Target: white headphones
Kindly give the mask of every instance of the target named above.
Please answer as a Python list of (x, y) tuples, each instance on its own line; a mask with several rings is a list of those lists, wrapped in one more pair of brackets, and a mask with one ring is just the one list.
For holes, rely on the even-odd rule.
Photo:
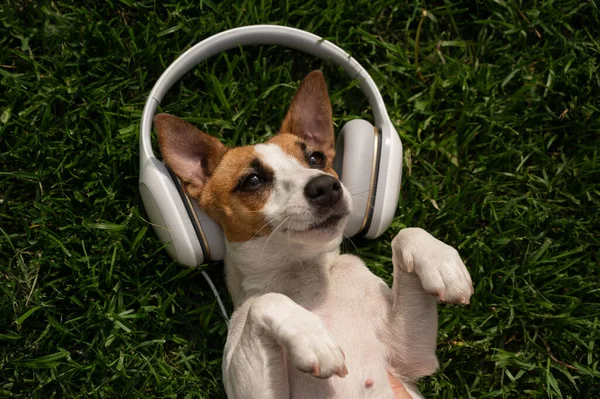
[(223, 51), (245, 45), (280, 45), (305, 52), (320, 58), (332, 61), (343, 68), (352, 79), (358, 79), (360, 88), (367, 97), (373, 111), (375, 126), (364, 120), (354, 120), (345, 124), (338, 137), (334, 167), (344, 185), (353, 193), (353, 209), (344, 234), (349, 237), (359, 234), (372, 239), (382, 234), (391, 224), (398, 202), (402, 170), (402, 143), (387, 114), (384, 102), (373, 80), (358, 62), (337, 46), (313, 34), (293, 28), (270, 25), (254, 25), (229, 30), (208, 38), (189, 49), (167, 68), (153, 88), (143, 110), (140, 131), (140, 176), (139, 187), (145, 208), (156, 233), (161, 241), (168, 244), (167, 251), (173, 259), (184, 265), (195, 267), (209, 260), (223, 260), (225, 247), (222, 229), (182, 191), (177, 177), (169, 171), (165, 165), (154, 156), (151, 144), (151, 127), (156, 110), (167, 91), (186, 73), (199, 63)]

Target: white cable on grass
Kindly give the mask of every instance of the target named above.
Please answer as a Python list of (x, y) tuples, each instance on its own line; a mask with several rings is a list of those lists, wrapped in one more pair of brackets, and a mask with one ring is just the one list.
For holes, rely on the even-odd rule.
[(218, 303), (222, 314), (226, 321), (229, 322), (229, 318), (225, 309), (225, 307), (218, 292), (218, 291), (210, 278), (207, 273), (203, 270), (201, 272), (204, 277), (209, 285)]

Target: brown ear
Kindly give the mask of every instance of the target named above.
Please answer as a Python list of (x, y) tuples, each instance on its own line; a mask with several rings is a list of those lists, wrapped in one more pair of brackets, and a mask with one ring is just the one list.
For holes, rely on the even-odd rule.
[(319, 149), (324, 152), (331, 161), (335, 155), (334, 132), (332, 118), (332, 109), (324, 77), (322, 73), (318, 70), (312, 72), (305, 77), (301, 83), (293, 99), (288, 112), (282, 124), (281, 133), (291, 133), (300, 137), (306, 141), (310, 145)]
[(202, 189), (216, 168), (227, 149), (219, 140), (203, 132), (180, 118), (167, 114), (160, 114), (155, 116), (154, 121), (158, 135), (160, 150), (165, 162), (180, 179), (184, 188), (192, 197), (199, 198)]

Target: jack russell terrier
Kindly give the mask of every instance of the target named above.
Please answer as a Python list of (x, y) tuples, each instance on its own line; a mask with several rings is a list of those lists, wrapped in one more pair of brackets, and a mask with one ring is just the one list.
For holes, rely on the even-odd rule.
[(304, 79), (294, 97), (279, 134), (262, 144), (228, 149), (217, 140), (175, 116), (161, 114), (154, 117), (161, 151), (165, 161), (179, 178), (185, 190), (223, 228), (226, 239), (225, 267), (227, 284), (235, 310), (231, 318), (223, 362), (223, 378), (228, 397), (233, 399), (374, 398), (420, 397), (415, 381), (436, 371), (437, 302), (468, 304), (473, 291), (472, 280), (457, 251), (419, 228), (402, 229), (392, 242), (393, 262), (393, 285), (391, 289), (357, 257), (339, 253), (344, 229), (352, 204), (352, 196), (331, 167), (335, 152), (331, 104), (322, 72), (314, 71)]

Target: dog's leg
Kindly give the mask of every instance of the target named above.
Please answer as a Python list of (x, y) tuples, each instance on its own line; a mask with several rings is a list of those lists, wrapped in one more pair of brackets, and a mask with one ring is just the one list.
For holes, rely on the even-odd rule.
[(438, 326), (436, 301), (455, 303), (468, 304), (473, 291), (471, 278), (458, 253), (455, 249), (436, 239), (424, 230), (417, 228), (407, 228), (399, 232), (392, 242), (394, 277), (392, 290), (393, 300), (388, 331), (386, 332), (387, 342), (390, 348), (390, 358), (394, 372), (401, 376), (413, 379), (432, 374), (437, 370), (438, 362), (435, 353)]
[(227, 394), (230, 399), (249, 399), (253, 398), (268, 399), (282, 399), (289, 398), (288, 365), (321, 378), (327, 378), (335, 374), (343, 377), (346, 373), (344, 354), (319, 317), (298, 305), (285, 295), (270, 293), (247, 301), (237, 310), (232, 318), (224, 355), (223, 374)]

